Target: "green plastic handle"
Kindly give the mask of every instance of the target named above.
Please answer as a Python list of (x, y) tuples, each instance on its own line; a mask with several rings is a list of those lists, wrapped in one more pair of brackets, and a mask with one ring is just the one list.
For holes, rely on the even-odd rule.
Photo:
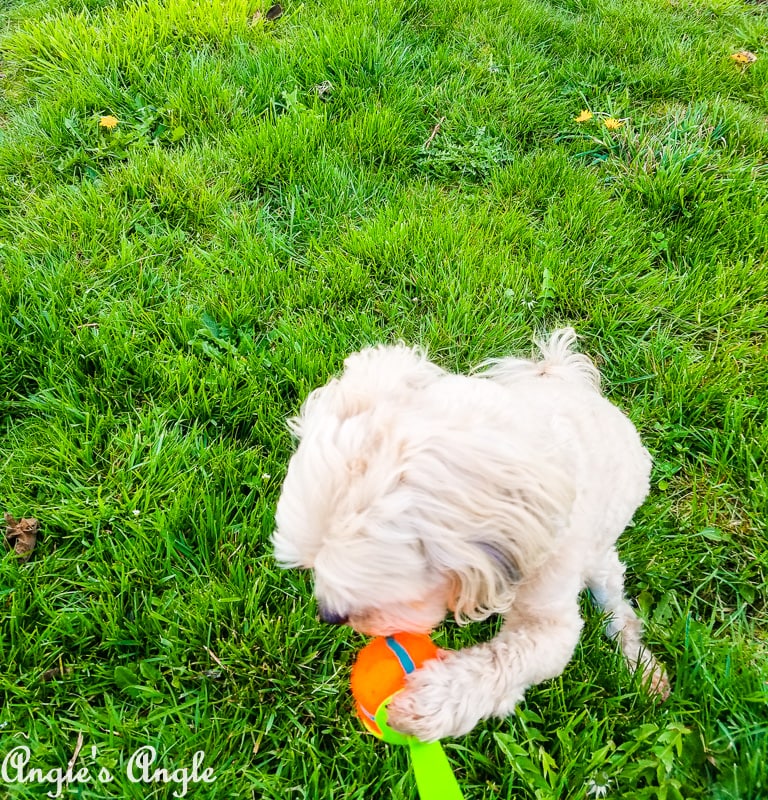
[(463, 795), (439, 741), (425, 743), (413, 737), (401, 734), (391, 729), (387, 724), (387, 705), (392, 698), (390, 697), (381, 704), (374, 718), (382, 733), (382, 739), (386, 742), (393, 744), (408, 745), (420, 800), (463, 800)]
[(425, 743), (414, 738), (409, 744), (412, 763), (417, 786), (421, 800), (463, 800), (463, 795), (454, 775), (450, 765), (439, 741)]

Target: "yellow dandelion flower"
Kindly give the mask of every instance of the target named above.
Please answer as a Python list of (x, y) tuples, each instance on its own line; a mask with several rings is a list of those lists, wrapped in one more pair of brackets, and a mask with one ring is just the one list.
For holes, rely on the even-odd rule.
[(620, 128), (624, 123), (623, 121), (615, 118), (609, 117), (604, 120), (605, 127), (609, 130), (616, 130)]
[(109, 115), (100, 117), (99, 126), (110, 131), (117, 127), (119, 120), (115, 116)]
[(743, 50), (735, 53), (730, 56), (736, 63), (745, 66), (753, 63), (757, 60), (757, 56), (749, 50)]
[(590, 121), (593, 117), (593, 113), (585, 109), (580, 112), (578, 116), (574, 118), (574, 121), (578, 123)]

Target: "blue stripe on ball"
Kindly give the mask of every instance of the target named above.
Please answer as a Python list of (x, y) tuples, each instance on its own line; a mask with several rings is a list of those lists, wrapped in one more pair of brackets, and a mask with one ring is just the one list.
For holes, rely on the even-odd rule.
[(416, 668), (414, 663), (407, 651), (394, 637), (390, 636), (385, 639), (387, 645), (397, 659), (405, 674), (413, 672)]

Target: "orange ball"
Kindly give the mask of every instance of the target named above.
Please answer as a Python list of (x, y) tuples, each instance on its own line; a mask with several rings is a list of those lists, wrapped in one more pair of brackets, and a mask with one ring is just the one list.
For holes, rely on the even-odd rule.
[(439, 650), (426, 634), (398, 633), (387, 637), (379, 637), (373, 640), (361, 650), (353, 666), (351, 676), (351, 689), (356, 702), (356, 710), (365, 727), (373, 734), (382, 737), (382, 732), (375, 721), (375, 716), (381, 704), (404, 686), (406, 676), (429, 660), (437, 657)]

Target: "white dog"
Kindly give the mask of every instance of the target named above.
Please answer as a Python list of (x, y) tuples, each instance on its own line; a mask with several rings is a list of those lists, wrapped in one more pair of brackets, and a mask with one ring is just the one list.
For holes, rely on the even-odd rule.
[(276, 514), (275, 553), (281, 566), (313, 569), (321, 620), (348, 624), (366, 635), (432, 631), (450, 609), (459, 622), (504, 614), (503, 630), (491, 641), (459, 651), (446, 651), (409, 677), (405, 689), (390, 704), (390, 725), (426, 741), (467, 733), (480, 719), (510, 714), (529, 686), (560, 674), (573, 655), (582, 627), (578, 595), (586, 586), (609, 617), (607, 633), (618, 640), (631, 669), (639, 667), (650, 689), (665, 697), (669, 691), (667, 677), (641, 642), (641, 622), (624, 596), (623, 572), (614, 544), (648, 492), (651, 460), (630, 420), (600, 394), (598, 370), (587, 357), (572, 351), (576, 333), (564, 328), (540, 344), (540, 361), (506, 358), (484, 364), (482, 371), (470, 376), (450, 374), (429, 361), (423, 352), (402, 345), (370, 347), (346, 359), (342, 377), (311, 393), (291, 427), (300, 442), (290, 462)]

